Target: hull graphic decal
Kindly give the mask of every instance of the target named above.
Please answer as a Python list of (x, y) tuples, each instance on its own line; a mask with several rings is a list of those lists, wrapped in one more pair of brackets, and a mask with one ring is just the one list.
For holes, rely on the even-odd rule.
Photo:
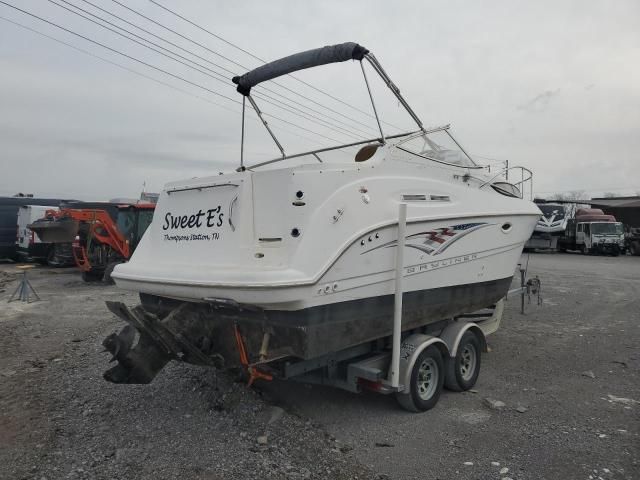
[[(436, 256), (443, 252), (456, 241), (465, 236), (479, 229), (493, 225), (485, 222), (479, 223), (468, 223), (438, 228), (406, 236), (405, 247), (419, 250), (429, 255)], [(381, 248), (392, 248), (397, 246), (397, 239), (367, 250), (361, 253), (362, 255)]]

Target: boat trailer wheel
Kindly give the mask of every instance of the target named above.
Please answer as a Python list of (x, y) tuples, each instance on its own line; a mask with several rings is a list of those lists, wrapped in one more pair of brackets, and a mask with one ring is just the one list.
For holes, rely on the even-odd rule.
[(477, 380), (479, 374), (481, 361), (481, 350), (480, 343), (477, 336), (472, 331), (466, 331), (461, 339), (455, 357), (448, 359), (446, 371), (445, 385), (447, 389), (455, 391), (464, 391), (468, 390), (474, 386)]
[(472, 377), (474, 372), (475, 372), (476, 356), (477, 355), (475, 347), (471, 344), (467, 344), (461, 353), (461, 360), (460, 367), (461, 375), (462, 379), (468, 381)]
[(405, 409), (412, 412), (422, 412), (430, 409), (434, 407), (438, 400), (442, 391), (444, 380), (444, 363), (439, 349), (435, 345), (431, 345), (421, 352), (415, 362), (411, 371), (408, 391), (400, 392), (396, 394), (397, 401)]
[(426, 358), (419, 367), (418, 371), (417, 386), (418, 394), (422, 400), (428, 400), (432, 397), (434, 392), (437, 387), (437, 383), (439, 375), (439, 371), (437, 366), (432, 358)]

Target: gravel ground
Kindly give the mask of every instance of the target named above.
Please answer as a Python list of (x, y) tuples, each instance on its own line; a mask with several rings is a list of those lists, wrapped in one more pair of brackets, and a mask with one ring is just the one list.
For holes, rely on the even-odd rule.
[[(104, 337), (123, 325), (105, 309), (104, 300), (109, 299), (135, 304), (137, 297), (110, 287), (84, 284), (74, 270), (38, 269), (29, 273), (32, 283), (44, 301), (27, 304), (19, 302), (5, 303), (17, 283), (6, 284), (0, 300), (0, 479), (207, 479), (380, 479), (355, 459), (352, 446), (339, 441), (310, 420), (286, 412), (271, 402), (267, 396), (214, 371), (184, 364), (172, 363), (148, 386), (113, 385), (101, 379), (109, 358), (100, 345)], [(14, 268), (3, 264), (0, 268), (5, 280)]]
[[(530, 275), (539, 275), (542, 281), (543, 306), (528, 305), (526, 315), (519, 315), (520, 299), (514, 297), (508, 302), (501, 329), (487, 339), (492, 352), (483, 355), (480, 377), (474, 391), (462, 393), (445, 392), (434, 409), (424, 414), (409, 414), (398, 409), (393, 398), (372, 394), (355, 395), (322, 387), (305, 388), (291, 383), (281, 384), (275, 391), (288, 409), (319, 422), (338, 438), (355, 446), (357, 458), (370, 468), (398, 479), (580, 479), (640, 479), (640, 274), (640, 257), (600, 257), (575, 254), (530, 254)], [(505, 406), (498, 409), (488, 406), (488, 399), (503, 402)]]
[[(44, 301), (29, 304), (5, 302), (16, 286), (13, 266), (0, 264), (0, 478), (193, 479), (417, 478), (504, 479), (640, 479), (640, 258), (545, 254), (533, 254), (529, 270), (543, 279), (543, 306), (530, 306), (525, 316), (519, 315), (517, 298), (509, 302), (502, 328), (488, 340), (492, 351), (484, 355), (481, 376), (473, 392), (443, 394), (436, 408), (424, 414), (410, 414), (399, 409), (392, 398), (368, 393), (356, 395), (328, 388), (278, 381), (254, 391), (210, 370), (172, 362), (149, 386), (117, 386), (101, 380), (109, 355), (101, 352), (100, 341), (122, 325), (104, 308), (104, 300), (117, 299), (135, 305), (137, 297), (110, 287), (83, 284), (75, 270), (38, 268), (28, 274)], [(504, 407), (492, 406), (488, 399), (504, 402)]]

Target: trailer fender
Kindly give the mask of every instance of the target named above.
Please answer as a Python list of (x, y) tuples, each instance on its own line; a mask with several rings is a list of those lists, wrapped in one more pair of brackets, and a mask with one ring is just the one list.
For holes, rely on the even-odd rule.
[[(493, 313), (489, 319), (485, 320), (478, 324), (478, 325), (482, 331), (484, 339), (485, 337), (494, 333), (495, 333), (500, 327), (504, 312), (506, 296), (496, 303)], [(484, 345), (486, 348), (486, 341)]]
[(485, 335), (483, 331), (478, 324), (471, 322), (455, 322), (445, 328), (439, 337), (447, 346), (450, 358), (454, 358), (456, 356), (459, 345), (463, 335), (469, 330), (473, 332), (480, 342), (481, 350), (486, 353), (487, 347)]
[(403, 340), (400, 351), (399, 378), (400, 380), (401, 392), (408, 392), (409, 390), (411, 372), (418, 357), (422, 351), (431, 345), (436, 345), (442, 354), (443, 359), (447, 359), (449, 352), (447, 345), (442, 339), (430, 335), (418, 334), (413, 334)]

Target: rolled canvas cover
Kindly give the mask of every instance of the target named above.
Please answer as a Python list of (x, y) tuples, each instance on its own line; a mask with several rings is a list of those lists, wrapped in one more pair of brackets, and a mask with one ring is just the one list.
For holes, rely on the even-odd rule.
[(347, 42), (342, 44), (327, 46), (302, 52), (285, 57), (266, 64), (248, 72), (241, 76), (236, 76), (231, 80), (238, 85), (237, 90), (244, 95), (248, 95), (252, 87), (262, 82), (288, 74), (297, 71), (326, 64), (342, 62), (349, 60), (361, 60), (368, 53), (367, 49), (354, 42)]

